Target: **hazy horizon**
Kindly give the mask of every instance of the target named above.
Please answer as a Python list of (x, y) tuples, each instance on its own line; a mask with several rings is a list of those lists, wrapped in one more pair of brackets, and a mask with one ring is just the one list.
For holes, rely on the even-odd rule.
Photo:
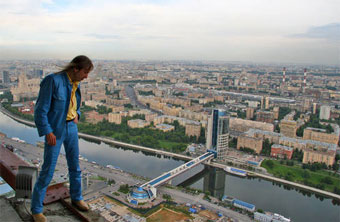
[(340, 65), (340, 1), (334, 0), (303, 0), (299, 1), (287, 0), (250, 0), (206, 1), (138, 0), (115, 1), (103, 0), (94, 1), (64, 0), (20, 0), (6, 1), (0, 0), (0, 6), (2, 10), (0, 28), (0, 60), (34, 60), (51, 59), (68, 60), (79, 54), (84, 54), (94, 59), (101, 60), (164, 61), (194, 61), (281, 64), (297, 64)]

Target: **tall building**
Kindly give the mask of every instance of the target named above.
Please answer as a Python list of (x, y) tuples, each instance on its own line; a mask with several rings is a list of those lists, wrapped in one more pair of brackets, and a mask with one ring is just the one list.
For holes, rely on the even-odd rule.
[(296, 133), (298, 126), (296, 121), (286, 120), (282, 120), (280, 124), (280, 133), (284, 135), (285, 136), (294, 138), (296, 137)]
[(13, 101), (19, 101), (22, 99), (28, 98), (31, 99), (37, 97), (39, 92), (40, 86), (40, 80), (39, 78), (29, 79), (26, 76), (26, 74), (20, 74), (18, 78), (18, 85), (16, 86), (11, 87), (11, 92), (13, 96)]
[(281, 108), (277, 107), (274, 107), (273, 109), (274, 119), (279, 119), (279, 109)]
[(316, 114), (317, 112), (317, 103), (313, 103), (313, 111), (312, 109), (313, 114)]
[(10, 83), (9, 72), (7, 71), (3, 71), (2, 78), (2, 83)]
[(256, 113), (256, 120), (261, 122), (272, 123), (274, 122), (274, 113), (269, 111), (260, 111)]
[(39, 69), (34, 69), (32, 72), (32, 78), (42, 78), (43, 76), (43, 70)]
[(329, 120), (330, 118), (330, 114), (331, 108), (330, 106), (322, 105), (320, 108), (320, 112), (319, 117), (322, 121), (322, 119), (326, 120)]
[(253, 118), (254, 116), (254, 108), (248, 107), (246, 110), (246, 119), (248, 119), (248, 120)]
[(307, 128), (304, 129), (303, 135), (303, 139), (306, 140), (311, 140), (323, 142), (337, 145), (339, 141), (339, 130), (335, 128), (335, 132), (331, 133), (327, 133), (325, 129), (323, 129), (307, 127)]
[(108, 120), (110, 123), (121, 124), (122, 119), (120, 113), (109, 113), (108, 116)]
[(270, 98), (269, 97), (265, 97), (265, 109), (269, 109), (270, 107)]
[(213, 110), (208, 122), (207, 140), (206, 145), (207, 149), (214, 150), (217, 152), (217, 160), (224, 160), (227, 152), (229, 139), (229, 116), (227, 116), (224, 110)]
[(201, 125), (197, 123), (188, 123), (187, 125), (186, 123), (185, 130), (185, 134), (190, 137), (191, 136), (196, 136), (197, 140), (199, 138), (201, 130)]
[(285, 88), (286, 76), (286, 69), (287, 68), (283, 67), (283, 77), (282, 82), (281, 89), (284, 89)]
[(307, 70), (305, 67), (304, 72), (303, 86), (303, 93), (305, 93), (306, 87), (306, 82), (307, 74)]

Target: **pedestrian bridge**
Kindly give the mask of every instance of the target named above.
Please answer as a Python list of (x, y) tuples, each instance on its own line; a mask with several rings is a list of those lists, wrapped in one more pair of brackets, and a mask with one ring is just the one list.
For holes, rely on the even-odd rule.
[(152, 187), (156, 187), (161, 185), (167, 182), (173, 178), (181, 174), (190, 169), (203, 162), (212, 159), (210, 158), (214, 158), (215, 154), (215, 153), (210, 151), (206, 153), (182, 165), (174, 169), (164, 173), (161, 175), (142, 185), (141, 187), (146, 188), (152, 186)]
[(208, 151), (208, 152), (176, 168), (164, 173), (161, 175), (149, 181), (142, 185), (137, 187), (137, 186), (130, 192), (127, 198), (130, 203), (137, 205), (140, 203), (142, 203), (154, 200), (157, 196), (157, 187), (169, 181), (175, 177), (181, 174), (203, 162), (211, 159), (216, 157), (216, 152), (214, 151)]

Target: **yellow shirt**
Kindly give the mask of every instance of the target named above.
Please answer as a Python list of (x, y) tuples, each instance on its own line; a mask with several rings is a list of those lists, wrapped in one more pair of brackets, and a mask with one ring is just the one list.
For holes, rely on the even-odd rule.
[(72, 120), (76, 118), (77, 118), (77, 102), (75, 93), (78, 87), (79, 83), (79, 81), (77, 81), (73, 82), (70, 77), (68, 73), (67, 75), (69, 80), (72, 84), (72, 89), (70, 102), (66, 120)]

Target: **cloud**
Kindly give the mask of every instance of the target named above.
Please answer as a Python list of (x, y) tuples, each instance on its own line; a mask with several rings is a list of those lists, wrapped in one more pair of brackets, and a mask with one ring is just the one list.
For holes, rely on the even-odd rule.
[(90, 34), (85, 34), (85, 36), (97, 38), (95, 39), (105, 39), (114, 40), (121, 39), (121, 36), (117, 35), (106, 34), (94, 33), (88, 33)]
[[(237, 0), (129, 0), (95, 0), (16, 0), (0, 1), (0, 47), (17, 52), (29, 50), (24, 46), (31, 46), (29, 51), (35, 54), (42, 47), (46, 48), (45, 53), (65, 55), (80, 51), (94, 54), (99, 57), (112, 58), (133, 58), (152, 59), (156, 58), (175, 59), (204, 59), (265, 61), (273, 59), (275, 54), (276, 61), (284, 60), (309, 61), (321, 61), (338, 62), (335, 55), (336, 45), (335, 39), (339, 39), (339, 24), (333, 21), (340, 21), (340, 15), (336, 9), (340, 7), (339, 0)], [(300, 51), (307, 52), (306, 48), (317, 56), (310, 59), (304, 54), (299, 54)], [(316, 24), (329, 24), (322, 26), (312, 26)], [(6, 58), (7, 54), (2, 54), (0, 58)]]
[(321, 26), (315, 26), (308, 29), (307, 32), (303, 33), (297, 34), (292, 35), (292, 37), (299, 38), (305, 38), (320, 39), (324, 39), (334, 41), (340, 41), (340, 23), (332, 23), (330, 24), (329, 24)]

